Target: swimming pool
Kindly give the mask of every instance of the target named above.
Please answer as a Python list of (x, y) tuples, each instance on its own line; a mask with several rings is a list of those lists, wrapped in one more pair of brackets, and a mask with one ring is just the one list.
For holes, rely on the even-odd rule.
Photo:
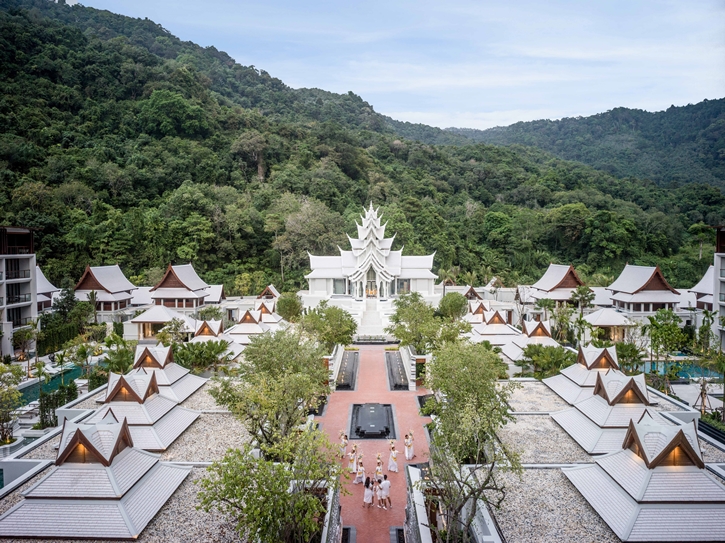
[(60, 374), (53, 376), (47, 383), (44, 381), (29, 386), (21, 390), (22, 396), (22, 405), (26, 405), (33, 401), (38, 400), (40, 395), (41, 385), (44, 392), (52, 392), (58, 389), (62, 383), (67, 384), (81, 376), (84, 370), (79, 366), (75, 366)]

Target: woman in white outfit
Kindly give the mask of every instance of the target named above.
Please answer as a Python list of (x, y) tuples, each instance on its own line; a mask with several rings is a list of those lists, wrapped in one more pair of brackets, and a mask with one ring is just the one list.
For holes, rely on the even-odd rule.
[(398, 468), (397, 459), (398, 452), (395, 448), (395, 445), (391, 443), (389, 460), (388, 467), (388, 472), (398, 472)]
[(363, 465), (362, 461), (360, 461), (357, 468), (356, 476), (353, 482), (355, 484), (359, 484), (364, 482), (365, 480), (365, 469)]
[(372, 507), (373, 497), (373, 491), (370, 480), (371, 479), (367, 478), (364, 483), (365, 488), (364, 489), (363, 504), (363, 508), (368, 507), (368, 508)]
[(348, 436), (345, 434), (341, 434), (340, 454), (340, 458), (344, 458), (346, 454), (346, 449), (348, 442)]
[(412, 448), (412, 441), (409, 436), (410, 435), (406, 434), (404, 439), (405, 459), (406, 460), (411, 460), (412, 458), (411, 450)]
[(410, 442), (409, 451), (409, 460), (411, 460), (415, 458), (414, 447), (414, 438), (412, 430), (410, 430), (409, 433), (409, 444)]

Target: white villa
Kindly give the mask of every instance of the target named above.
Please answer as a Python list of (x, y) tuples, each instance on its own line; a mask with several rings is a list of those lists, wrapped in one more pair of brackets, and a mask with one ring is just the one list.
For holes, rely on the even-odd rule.
[(137, 289), (125, 276), (118, 265), (110, 266), (87, 266), (81, 278), (76, 285), (74, 290), (76, 299), (80, 301), (88, 301), (88, 296), (92, 291), (96, 293), (96, 307), (98, 314), (98, 321), (103, 322), (121, 321), (126, 309), (130, 304), (132, 297), (132, 292)]
[(161, 281), (150, 290), (150, 296), (155, 305), (173, 308), (180, 312), (187, 314), (195, 313), (198, 309), (205, 304), (205, 298), (210, 295), (210, 286), (199, 277), (191, 264), (173, 266), (169, 265)]
[(661, 309), (668, 309), (677, 310), (681, 299), (679, 292), (670, 285), (664, 277), (659, 267), (650, 267), (627, 265), (617, 279), (606, 288), (612, 293), (611, 297), (616, 309), (624, 313), (631, 319), (640, 321)]
[(339, 250), (340, 254), (333, 256), (320, 256), (310, 255), (311, 272), (305, 276), (309, 284), (308, 295), (323, 298), (337, 295), (348, 296), (358, 300), (369, 298), (387, 299), (396, 294), (413, 291), (428, 296), (434, 296), (434, 282), (437, 277), (432, 271), (434, 254), (423, 256), (402, 256), (402, 250), (391, 250), (395, 237), (385, 238), (385, 224), (381, 225), (381, 218), (371, 204), (362, 217), (362, 225), (357, 225), (358, 238), (349, 238), (351, 251)]

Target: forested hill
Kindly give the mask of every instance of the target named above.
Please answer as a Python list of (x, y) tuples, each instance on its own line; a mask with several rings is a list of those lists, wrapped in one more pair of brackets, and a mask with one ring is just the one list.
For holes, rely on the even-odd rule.
[(565, 159), (578, 161), (621, 177), (630, 176), (653, 180), (659, 184), (707, 183), (725, 190), (725, 98), (681, 107), (673, 106), (664, 111), (654, 113), (635, 109), (620, 108), (588, 117), (567, 118), (556, 121), (544, 120), (517, 123), (510, 126), (482, 130), (451, 128), (446, 131), (480, 142), (492, 144), (520, 144), (540, 148)]
[[(711, 231), (703, 225), (725, 223), (725, 198), (718, 189), (698, 183), (668, 190), (638, 179), (622, 179), (532, 148), (468, 144), (463, 138), (431, 127), (399, 123), (382, 116), (355, 94), (338, 95), (315, 89), (293, 90), (261, 70), (236, 64), (224, 53), (179, 40), (154, 23), (75, 5), (71, 7), (42, 0), (0, 0), (0, 222), (37, 228), (38, 262), (53, 283), (74, 283), (86, 265), (119, 263), (132, 281), (147, 285), (167, 263), (192, 262), (208, 282), (224, 282), (229, 293), (246, 293), (272, 281), (285, 291), (303, 286), (308, 253), (333, 254), (348, 244), (344, 232), (354, 233), (354, 220), (368, 201), (380, 206), (405, 254), (436, 253), (435, 268), (457, 266), (484, 282), (495, 272), (508, 284), (535, 280), (551, 261), (574, 263), (585, 277), (599, 284), (608, 282), (627, 263), (660, 264), (667, 277), (679, 287), (692, 287), (712, 259)], [(419, 133), (447, 145), (432, 145), (404, 139)]]

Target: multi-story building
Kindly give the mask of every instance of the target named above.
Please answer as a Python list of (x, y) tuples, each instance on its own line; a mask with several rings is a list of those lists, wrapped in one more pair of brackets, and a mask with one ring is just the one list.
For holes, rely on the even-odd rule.
[(12, 227), (0, 227), (0, 324), (2, 328), (1, 349), (2, 355), (13, 354), (12, 338), (13, 334), (18, 328), (30, 324), (37, 316), (36, 283), (36, 261), (34, 251), (34, 239), (32, 230), (26, 228)]
[(717, 312), (714, 329), (718, 331), (721, 346), (725, 349), (725, 226), (720, 226), (716, 228), (716, 243), (714, 259), (713, 280), (713, 310)]
[(184, 265), (169, 265), (161, 281), (150, 290), (150, 297), (155, 305), (161, 305), (165, 307), (172, 308), (184, 314), (189, 315), (196, 313), (205, 303), (205, 298), (209, 296), (210, 286), (199, 277), (191, 264)]
[(615, 309), (627, 315), (631, 319), (640, 322), (661, 309), (668, 309), (678, 312), (681, 297), (680, 293), (670, 285), (664, 277), (659, 267), (652, 267), (636, 266), (627, 264), (617, 279), (606, 289), (611, 292), (611, 297)]

